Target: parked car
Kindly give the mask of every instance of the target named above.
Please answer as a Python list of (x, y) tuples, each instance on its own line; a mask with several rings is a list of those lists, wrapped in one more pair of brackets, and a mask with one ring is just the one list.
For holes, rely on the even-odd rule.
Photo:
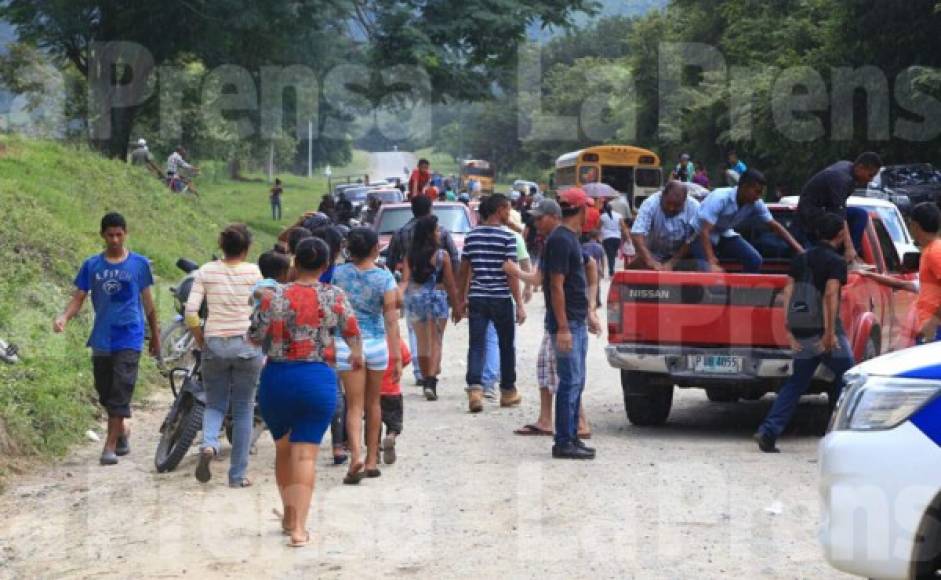
[[(448, 230), (452, 235), (459, 252), (463, 247), (465, 237), (477, 223), (476, 213), (471, 211), (467, 206), (459, 202), (434, 202), (432, 209), (433, 213), (438, 217), (440, 227)], [(386, 259), (388, 252), (388, 245), (393, 235), (413, 218), (411, 204), (402, 203), (398, 204), (383, 204), (380, 208), (374, 227), (379, 235), (381, 258)]]
[(820, 444), (820, 490), (822, 501), (821, 541), (827, 560), (840, 571), (864, 577), (886, 579), (925, 579), (941, 577), (941, 364), (941, 343), (935, 343), (897, 352), (862, 363), (845, 375), (846, 387), (831, 421), (829, 432)]
[[(901, 209), (897, 204), (882, 199), (870, 197), (864, 197), (854, 194), (848, 198), (847, 203), (849, 207), (861, 207), (872, 213), (878, 214), (894, 243), (899, 257), (904, 259), (905, 255), (909, 253), (916, 253), (920, 251), (916, 245), (914, 239), (909, 231)], [(799, 199), (796, 195), (781, 198), (780, 203), (796, 207)]]
[[(605, 350), (610, 365), (621, 370), (623, 398), (628, 419), (636, 425), (660, 425), (667, 420), (672, 404), (674, 388), (704, 388), (709, 399), (715, 402), (733, 402), (741, 398), (757, 399), (779, 388), (791, 373), (793, 356), (785, 327), (785, 310), (779, 294), (785, 288), (793, 251), (761, 223), (749, 223), (736, 230), (765, 257), (761, 274), (741, 274), (739, 264), (723, 263), (726, 273), (625, 271), (615, 274), (608, 296), (609, 345)], [(910, 346), (914, 340), (911, 317), (915, 294), (899, 292), (852, 272), (843, 290), (840, 314), (857, 361)], [(892, 239), (878, 214), (874, 212), (864, 237), (862, 259), (874, 270), (904, 280), (913, 280), (916, 273), (904, 272)], [(769, 206), (775, 219), (794, 233), (800, 233), (795, 206), (773, 204)], [(826, 392), (826, 380), (833, 376), (822, 366), (810, 392)]]
[(941, 203), (941, 172), (928, 163), (915, 164), (884, 166), (866, 189), (872, 192), (879, 192), (884, 194), (894, 203), (905, 197), (910, 207), (926, 201)]

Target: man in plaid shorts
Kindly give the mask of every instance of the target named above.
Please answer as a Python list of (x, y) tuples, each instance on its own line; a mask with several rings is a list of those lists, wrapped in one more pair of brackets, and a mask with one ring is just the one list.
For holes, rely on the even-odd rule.
[[(537, 359), (537, 380), (540, 391), (540, 411), (537, 421), (514, 431), (515, 434), (525, 436), (552, 436), (554, 427), (553, 418), (553, 398), (558, 388), (558, 379), (556, 371), (556, 359), (550, 333), (545, 330)], [(546, 238), (561, 222), (562, 214), (560, 205), (553, 199), (545, 199), (529, 211), (541, 237)], [(597, 306), (596, 300), (599, 280), (599, 274), (596, 262), (584, 255), (588, 284), (589, 314), (589, 328), (592, 333), (599, 334), (601, 329), (596, 310)], [(579, 413), (578, 437), (587, 440), (591, 435), (583, 405)], [(537, 270), (529, 274), (521, 273), (521, 281), (535, 284), (541, 281), (542, 263)]]

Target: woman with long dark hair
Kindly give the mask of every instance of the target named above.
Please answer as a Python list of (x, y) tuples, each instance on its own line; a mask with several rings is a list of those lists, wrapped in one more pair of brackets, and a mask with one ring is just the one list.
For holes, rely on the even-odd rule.
[(608, 262), (609, 277), (614, 275), (617, 257), (622, 241), (622, 232), (621, 223), (625, 216), (613, 211), (610, 200), (605, 200), (601, 214), (600, 229), (602, 239), (602, 243)]
[[(354, 369), (347, 361), (351, 351), (342, 340), (337, 340), (337, 363), (346, 396), (347, 410), (346, 421), (351, 460), (350, 469), (343, 483), (356, 484), (364, 477), (379, 477), (381, 473), (378, 467), (381, 420), (381, 386), (384, 375), (391, 362), (394, 382), (398, 381), (401, 370), (400, 341), (398, 319), (398, 288), (390, 271), (375, 264), (379, 256), (378, 234), (372, 229), (361, 227), (351, 230), (347, 242), (350, 261), (336, 268), (333, 284), (345, 292), (354, 310), (362, 332), (365, 368)], [(366, 457), (363, 463), (361, 447), (363, 436), (363, 420), (364, 410), (366, 418)]]
[(432, 214), (418, 219), (415, 225), (412, 243), (405, 262), (402, 283), (405, 290), (405, 306), (416, 335), (418, 345), (417, 359), (422, 371), (424, 395), (428, 401), (436, 400), (438, 376), (441, 371), (442, 343), (449, 313), (448, 303), (456, 305), (457, 287), (449, 253), (440, 247), (440, 230), (437, 216)]
[(337, 400), (336, 375), (331, 365), (336, 363), (335, 337), (342, 337), (350, 351), (348, 362), (355, 369), (363, 366), (361, 334), (352, 307), (343, 291), (318, 279), (331, 264), (331, 252), (326, 243), (316, 237), (300, 241), (294, 258), (298, 276), (295, 281), (274, 291), (267, 291), (252, 314), (249, 335), (253, 342), (261, 345), (268, 358), (261, 376), (258, 400), (263, 417), (275, 441), (276, 449), (275, 475), (283, 506), (282, 529), (292, 547), (300, 547), (310, 543), (306, 525), (316, 477), (316, 462), (321, 441), (333, 415)]

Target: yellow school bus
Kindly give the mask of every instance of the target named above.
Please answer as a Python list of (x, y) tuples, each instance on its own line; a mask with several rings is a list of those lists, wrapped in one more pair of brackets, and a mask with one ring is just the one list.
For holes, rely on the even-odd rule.
[[(460, 174), (459, 188), (463, 190), (467, 189), (472, 196), (494, 193), (494, 179), (495, 175), (493, 167), (488, 161), (480, 160), (466, 160), (461, 163)], [(471, 180), (476, 181), (479, 185), (479, 189), (475, 188), (476, 191), (470, 191), (469, 184)]]
[(606, 145), (587, 148), (562, 155), (556, 160), (553, 186), (556, 191), (561, 191), (569, 187), (580, 186), (593, 182), (605, 183), (626, 196), (633, 209), (637, 209), (645, 199), (660, 189), (662, 184), (662, 171), (660, 165), (660, 158), (650, 150), (627, 145)]

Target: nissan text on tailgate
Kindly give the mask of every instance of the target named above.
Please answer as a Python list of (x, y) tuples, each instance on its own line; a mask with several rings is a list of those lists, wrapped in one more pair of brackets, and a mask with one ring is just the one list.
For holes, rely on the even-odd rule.
[[(674, 388), (702, 388), (712, 402), (733, 402), (742, 398), (754, 401), (779, 388), (791, 372), (792, 352), (789, 346), (782, 293), (786, 285), (793, 251), (779, 240), (764, 224), (755, 223), (736, 228), (765, 258), (760, 274), (743, 274), (735, 263), (723, 263), (724, 273), (687, 272), (625, 271), (616, 274), (608, 295), (609, 346), (605, 349), (609, 363), (620, 370), (625, 409), (630, 422), (637, 425), (659, 425), (666, 421), (671, 410)], [(916, 294), (889, 288), (851, 271), (843, 291), (840, 314), (857, 362), (913, 344), (912, 306)], [(872, 270), (909, 281), (916, 275), (905, 272), (892, 239), (876, 214), (871, 216), (860, 257)], [(794, 207), (770, 205), (774, 218), (794, 233), (800, 228)], [(809, 393), (826, 392), (829, 370), (821, 366)]]

